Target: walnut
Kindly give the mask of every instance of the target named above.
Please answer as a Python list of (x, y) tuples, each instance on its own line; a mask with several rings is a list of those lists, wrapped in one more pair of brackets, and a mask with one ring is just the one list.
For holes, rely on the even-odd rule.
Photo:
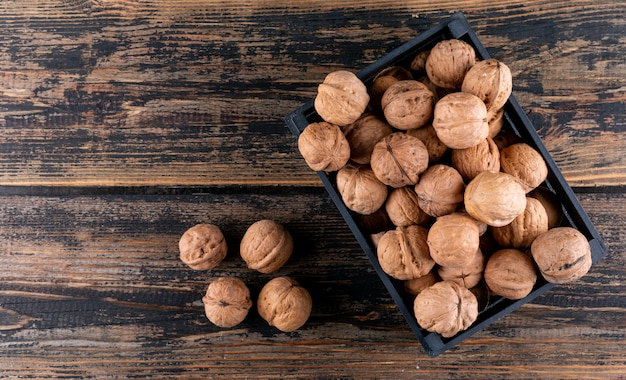
[(349, 161), (350, 155), (350, 146), (345, 136), (340, 128), (336, 125), (325, 122), (318, 122), (307, 125), (298, 138), (298, 148), (306, 163), (312, 170), (319, 171), (335, 171), (341, 168)]
[(426, 62), (425, 68), (429, 78), (439, 87), (450, 89), (460, 89), (467, 71), (476, 63), (476, 54), (472, 46), (462, 40), (454, 39), (439, 41), (431, 50)]
[(509, 299), (516, 300), (524, 298), (532, 291), (537, 279), (537, 275), (534, 262), (530, 256), (520, 250), (512, 248), (497, 250), (489, 258), (486, 265), (484, 273), (485, 282), (491, 291), (495, 294)]
[(470, 263), (479, 247), (479, 229), (475, 221), (470, 218), (459, 213), (454, 213), (437, 218), (429, 230), (428, 235), (427, 242), (432, 259), (440, 266), (461, 267)]
[(365, 110), (370, 100), (366, 87), (362, 81), (352, 72), (340, 70), (328, 74), (323, 81), (318, 87), (318, 91), (314, 101), (314, 107), (316, 111), (324, 121), (341, 126), (344, 126), (354, 122)]
[(225, 257), (227, 253), (227, 243), (220, 229), (215, 225), (207, 223), (202, 223), (194, 226), (185, 231), (179, 242), (180, 259), (191, 268), (197, 270), (207, 270), (216, 267)]
[(360, 228), (367, 232), (371, 234), (389, 230), (390, 229), (395, 227), (385, 209), (385, 207), (382, 207), (376, 211), (372, 214), (366, 215), (355, 213), (353, 216), (356, 222)]
[(250, 291), (243, 281), (235, 277), (220, 277), (210, 283), (202, 300), (207, 318), (214, 324), (220, 327), (228, 328), (236, 326), (245, 319), (252, 305), (250, 295)]
[(420, 175), (428, 166), (428, 152), (424, 144), (419, 139), (402, 132), (395, 132), (386, 136), (377, 143), (372, 152), (370, 164), (377, 178), (385, 184), (395, 188), (409, 185), (413, 185), (417, 183)]
[(543, 206), (547, 214), (548, 220), (548, 229), (556, 227), (560, 225), (563, 219), (563, 213), (560, 202), (556, 194), (548, 188), (543, 186), (539, 186), (530, 192), (528, 195), (540, 201)]
[(272, 279), (264, 285), (259, 294), (257, 304), (258, 314), (270, 325), (284, 332), (290, 332), (298, 329), (304, 325), (309, 318), (312, 308), (312, 299), (309, 292), (291, 277), (284, 276), (282, 277), (276, 277)]
[(496, 137), (502, 130), (504, 123), (504, 107), (494, 112), (495, 111), (488, 110), (487, 119), (488, 119), (489, 131), (488, 137), (492, 138), (492, 139)]
[(481, 172), (486, 171), (500, 171), (500, 152), (496, 144), (491, 138), (488, 137), (475, 146), (463, 149), (453, 149), (451, 155), (451, 162), (453, 167), (458, 171), (465, 181), (469, 181)]
[(337, 172), (336, 179), (336, 185), (343, 201), (347, 208), (360, 214), (367, 215), (372, 214), (383, 206), (387, 198), (387, 186), (378, 180), (371, 168), (367, 165), (358, 165), (349, 163)]
[(526, 205), (526, 193), (522, 187), (514, 177), (506, 173), (498, 172), (486, 171), (477, 175), (466, 187), (464, 195), (464, 203), (465, 209), (470, 216), (491, 226), (496, 227), (501, 227), (510, 223), (519, 215), (524, 212)]
[(428, 168), (422, 175), (419, 181), (415, 187), (415, 192), (417, 195), (420, 208), (427, 214), (436, 217), (445, 215), (454, 212), (462, 202), (465, 185), (461, 176), (453, 167), (442, 164), (436, 164)]
[(423, 328), (431, 332), (439, 333), (442, 337), (447, 338), (454, 336), (459, 332), (465, 330), (471, 326), (477, 318), (478, 314), (478, 302), (476, 296), (468, 289), (452, 281), (440, 281), (419, 293), (414, 300), (414, 314), (419, 325)]
[(427, 59), (430, 54), (430, 50), (424, 50), (426, 51), (422, 51), (415, 56), (409, 65), (410, 70), (414, 71), (415, 72), (420, 72), (425, 71), (426, 63)]
[(443, 266), (438, 266), (438, 275), (443, 280), (448, 280), (456, 282), (456, 283), (469, 289), (479, 284), (483, 277), (483, 273), (485, 266), (485, 257), (479, 248), (477, 250), (468, 264), (459, 267)]
[(444, 144), (441, 141), (437, 136), (436, 132), (433, 127), (431, 123), (425, 126), (420, 128), (407, 130), (406, 133), (419, 139), (424, 143), (427, 149), (429, 156), (429, 162), (435, 162), (441, 160), (444, 156), (448, 150), (448, 147)]
[(428, 230), (421, 226), (414, 225), (406, 227), (398, 227), (385, 233), (378, 242), (377, 251), (377, 256), (382, 269), (386, 273), (390, 276), (399, 280), (406, 280), (423, 276), (430, 272), (435, 264), (429, 253), (428, 245), (426, 241), (428, 234)]
[(406, 80), (412, 80), (413, 76), (409, 70), (401, 66), (390, 66), (378, 73), (375, 77), (370, 87), (371, 101), (372, 105), (377, 109), (381, 109), (381, 100), (385, 92), (390, 86), (399, 81)]
[(461, 92), (456, 92), (447, 95), (442, 98), (436, 103), (433, 114), (434, 116), (432, 124), (436, 132), (439, 139), (448, 147), (454, 149), (462, 149), (471, 147), (478, 144), (488, 137), (489, 129), (486, 106), (479, 98), (474, 95)]
[(498, 147), (499, 151), (513, 144), (520, 142), (520, 138), (511, 130), (501, 130), (496, 136), (492, 138)]
[(545, 209), (539, 200), (527, 196), (525, 211), (519, 215), (510, 223), (501, 227), (493, 227), (491, 231), (496, 242), (503, 247), (521, 248), (529, 248), (531, 244), (538, 235), (548, 230), (548, 216)]
[(381, 100), (381, 105), (385, 118), (390, 125), (401, 130), (408, 130), (422, 127), (430, 120), (433, 114), (434, 96), (425, 84), (415, 80), (403, 80), (392, 84), (385, 92)]
[(461, 87), (462, 91), (475, 95), (485, 102), (488, 110), (499, 110), (504, 106), (512, 92), (512, 77), (509, 67), (505, 64), (495, 59), (487, 59), (475, 63), (467, 72), (465, 76)]
[(405, 186), (394, 189), (390, 192), (385, 204), (385, 209), (390, 219), (394, 225), (403, 227), (415, 224), (416, 225), (424, 225), (430, 220), (430, 216), (423, 211), (419, 206), (417, 195), (411, 186)]
[(368, 164), (370, 161), (371, 154), (375, 144), (387, 135), (393, 132), (392, 127), (383, 119), (372, 113), (365, 113), (353, 123), (343, 128), (343, 131), (350, 147), (350, 159), (355, 162), (361, 164)]
[(277, 270), (285, 264), (291, 256), (293, 249), (293, 240), (291, 235), (285, 227), (275, 221), (267, 219), (263, 219), (256, 222), (249, 226), (240, 243), (240, 255), (246, 263), (248, 268), (256, 270), (262, 273), (271, 273)]
[(552, 283), (565, 283), (574, 281), (585, 275), (589, 270), (592, 263), (592, 259), (590, 245), (585, 236), (579, 231), (571, 227), (555, 227), (539, 235), (533, 242), (531, 246), (531, 253), (541, 273), (546, 280)]
[(524, 143), (516, 143), (501, 150), (500, 156), (501, 170), (516, 177), (526, 192), (529, 192), (546, 180), (548, 173), (548, 169), (546, 163), (540, 153), (528, 144)]
[(432, 271), (421, 277), (403, 281), (403, 286), (405, 291), (412, 296), (415, 296), (425, 289), (433, 285), (441, 280), (435, 272)]

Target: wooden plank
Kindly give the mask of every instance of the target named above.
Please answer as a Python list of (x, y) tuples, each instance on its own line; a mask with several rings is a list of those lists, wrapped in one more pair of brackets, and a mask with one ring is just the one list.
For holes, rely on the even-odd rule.
[[(205, 375), (228, 378), (266, 377), (271, 378), (335, 377), (350, 378), (508, 378), (617, 378), (626, 372), (624, 316), (626, 300), (622, 279), (626, 276), (625, 233), (626, 196), (619, 193), (579, 193), (579, 198), (609, 247), (609, 254), (582, 279), (569, 285), (561, 285), (433, 360), (423, 352), (325, 192), (308, 188), (269, 189), (262, 187), (255, 190), (230, 188), (196, 194), (183, 191), (159, 194), (119, 193), (86, 195), (4, 195), (0, 207), (0, 250), (3, 269), (0, 273), (0, 364), (3, 376), (31, 378), (56, 377), (158, 377), (191, 378)], [(292, 275), (310, 290), (314, 300), (313, 314), (304, 328), (292, 333), (280, 333), (266, 325), (254, 310), (242, 324), (232, 329), (218, 329), (205, 319), (200, 299), (208, 282), (217, 275), (237, 275), (248, 283), (254, 296), (271, 276), (249, 271), (237, 253), (237, 243), (250, 223), (264, 217), (272, 217), (287, 225), (297, 242), (294, 257), (275, 275)], [(212, 271), (192, 271), (178, 261), (177, 240), (187, 227), (206, 220), (222, 227), (231, 249), (224, 263)]]
[(47, 1), (27, 2), (5, 1), (0, 10), (0, 185), (53, 186), (272, 184), (319, 186), (318, 178), (303, 163), (281, 118), (315, 94), (316, 86), (328, 72), (339, 68), (357, 71), (457, 9), (463, 9), (491, 54), (512, 66), (516, 95), (535, 123), (568, 180), (576, 186), (625, 185), (624, 107), (626, 72), (622, 54), (625, 9), (620, 2), (573, 1), (569, 2), (528, 1), (520, 5), (498, 0), (487, 5), (470, 1), (443, 2), (436, 7), (420, 2), (367, 1), (356, 6), (348, 2), (261, 2), (167, 1), (140, 3), (121, 1)]

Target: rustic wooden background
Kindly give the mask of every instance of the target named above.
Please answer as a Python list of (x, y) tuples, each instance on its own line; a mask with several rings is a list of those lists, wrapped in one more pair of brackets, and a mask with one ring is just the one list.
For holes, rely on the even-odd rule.
[[(2, 0), (0, 12), (0, 378), (256, 378), (591, 378), (624, 379), (626, 375), (626, 76), (626, 9), (621, 1), (374, 1), (44, 0)], [(316, 86), (330, 70), (358, 70), (456, 11), (463, 11), (491, 55), (510, 65), (514, 80), (514, 92), (607, 244), (610, 253), (580, 281), (556, 288), (433, 360), (424, 353), (315, 175), (306, 167), (282, 118), (316, 93)], [(255, 311), (235, 329), (217, 329), (204, 318), (201, 297), (212, 276), (231, 274), (244, 278), (255, 295), (270, 276), (249, 272), (237, 254), (238, 241), (249, 224), (265, 216), (284, 222), (296, 238), (296, 254), (279, 273), (294, 276), (311, 291), (315, 303), (309, 323), (294, 333), (280, 333), (266, 326)], [(190, 271), (178, 259), (177, 240), (186, 229), (198, 222), (213, 222), (222, 228), (232, 249), (222, 266), (211, 272)]]

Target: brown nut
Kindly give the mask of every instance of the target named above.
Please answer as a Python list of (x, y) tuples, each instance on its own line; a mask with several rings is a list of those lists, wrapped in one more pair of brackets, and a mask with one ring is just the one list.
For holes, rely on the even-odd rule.
[(298, 138), (298, 148), (305, 161), (310, 168), (315, 171), (335, 171), (340, 169), (349, 161), (350, 155), (350, 146), (345, 136), (340, 128), (336, 125), (325, 122), (317, 122), (307, 125)]
[(489, 132), (488, 137), (492, 138), (492, 139), (496, 137), (502, 130), (504, 123), (504, 107), (494, 112), (489, 110), (487, 116), (489, 128)]
[(430, 54), (430, 50), (424, 50), (426, 51), (422, 51), (415, 56), (409, 65), (410, 70), (414, 71), (415, 72), (420, 72), (425, 71), (426, 63), (427, 59)]
[(180, 259), (191, 268), (197, 270), (207, 270), (216, 267), (225, 257), (227, 253), (227, 243), (219, 227), (212, 224), (202, 223), (189, 228), (182, 236), (179, 242)]
[(436, 217), (442, 216), (454, 212), (463, 201), (463, 197), (465, 185), (461, 176), (453, 167), (442, 164), (436, 164), (428, 168), (422, 175), (419, 181), (415, 187), (415, 193), (417, 194), (419, 206), (426, 214)]
[(438, 42), (431, 50), (426, 62), (425, 68), (428, 76), (437, 86), (448, 89), (460, 89), (467, 71), (476, 63), (476, 54), (472, 46), (461, 40), (451, 39)]
[(343, 201), (347, 208), (359, 214), (368, 215), (373, 213), (383, 206), (387, 198), (388, 189), (374, 174), (369, 165), (357, 165), (349, 163), (337, 172), (336, 179), (336, 185)]
[(516, 300), (524, 298), (532, 291), (537, 279), (537, 275), (535, 265), (531, 257), (518, 249), (509, 248), (496, 251), (489, 258), (486, 265), (484, 273), (485, 282), (491, 291), (495, 294), (509, 299)]
[(439, 276), (442, 280), (448, 280), (453, 281), (462, 286), (469, 289), (479, 284), (483, 277), (483, 273), (485, 266), (485, 258), (480, 249), (478, 249), (469, 263), (463, 266), (457, 267), (443, 266), (439, 266), (437, 271)]
[(427, 240), (431, 257), (435, 262), (441, 266), (460, 267), (467, 265), (470, 263), (479, 247), (480, 239), (478, 226), (473, 219), (459, 213), (454, 213), (437, 218), (429, 230)]
[(548, 220), (548, 229), (556, 227), (560, 225), (563, 219), (563, 213), (560, 202), (556, 194), (552, 191), (546, 187), (540, 186), (530, 192), (528, 195), (540, 201), (543, 206), (547, 214)]
[(250, 293), (248, 288), (243, 281), (235, 277), (220, 277), (209, 284), (205, 295), (202, 300), (207, 318), (214, 324), (220, 327), (228, 328), (236, 326), (245, 319), (252, 305), (252, 301), (250, 297)]
[(312, 299), (309, 292), (305, 288), (301, 286), (291, 277), (284, 276), (273, 278), (264, 285), (259, 294), (257, 304), (258, 313), (263, 319), (271, 325), (284, 332), (290, 332), (298, 329), (304, 325), (309, 318), (312, 308)]
[(415, 80), (403, 80), (392, 84), (385, 92), (381, 100), (381, 105), (385, 118), (390, 125), (401, 130), (407, 130), (423, 127), (431, 118), (433, 113), (434, 95), (425, 84)]
[(478, 302), (476, 296), (469, 290), (452, 281), (440, 281), (419, 293), (414, 300), (414, 314), (419, 325), (423, 328), (429, 331), (439, 333), (442, 337), (449, 338), (468, 328), (476, 321), (478, 314)]
[(288, 230), (282, 225), (272, 220), (264, 219), (256, 222), (249, 226), (240, 243), (240, 255), (246, 263), (248, 268), (256, 270), (262, 273), (271, 273), (277, 270), (285, 264), (291, 256), (293, 249), (293, 240)]
[(548, 230), (548, 216), (545, 209), (539, 200), (527, 196), (526, 206), (524, 212), (518, 216), (510, 223), (501, 227), (494, 227), (491, 229), (494, 239), (500, 246), (504, 247), (519, 248), (529, 248), (534, 239), (542, 233)]
[(374, 148), (371, 157), (371, 166), (377, 178), (386, 185), (396, 188), (408, 185), (414, 185), (418, 182), (419, 176), (428, 166), (428, 152), (424, 144), (419, 139), (402, 132), (395, 132), (386, 136), (377, 143)]
[(390, 192), (385, 204), (385, 209), (390, 219), (395, 226), (405, 227), (411, 225), (423, 225), (430, 220), (430, 216), (423, 211), (419, 206), (417, 195), (411, 186), (405, 186), (394, 189)]
[(487, 59), (485, 60), (476, 62), (467, 72), (462, 83), (462, 91), (475, 95), (485, 102), (488, 110), (499, 110), (504, 106), (512, 92), (512, 78), (510, 70), (507, 65), (495, 59)]
[(526, 205), (526, 194), (523, 188), (514, 177), (508, 174), (500, 172), (485, 171), (477, 175), (466, 187), (464, 195), (464, 206), (468, 214), (477, 220), (494, 227), (501, 227), (510, 223), (519, 215), (524, 212)]
[(343, 128), (344, 133), (350, 147), (350, 159), (355, 162), (361, 164), (368, 164), (370, 161), (371, 154), (375, 144), (387, 135), (393, 132), (392, 127), (383, 119), (372, 113), (365, 113), (353, 123)]
[(385, 69), (384, 69), (376, 75), (370, 87), (370, 92), (371, 96), (370, 100), (375, 109), (381, 109), (381, 100), (386, 90), (395, 83), (402, 80), (412, 80), (413, 77), (410, 71), (401, 66), (391, 66)]
[(431, 271), (425, 275), (414, 279), (406, 280), (403, 283), (404, 290), (410, 295), (415, 296), (427, 288), (433, 285), (441, 280), (435, 272)]
[(546, 163), (540, 153), (528, 144), (524, 143), (517, 143), (502, 149), (500, 155), (501, 170), (506, 173), (510, 174), (517, 178), (519, 182), (527, 193), (537, 187), (546, 180), (548, 173), (548, 169)]
[(376, 233), (383, 231), (385, 232), (390, 229), (395, 227), (386, 211), (384, 207), (381, 207), (380, 209), (371, 214), (367, 215), (359, 214), (357, 213), (353, 215), (356, 222), (358, 226), (366, 232), (371, 234)]
[(427, 149), (429, 156), (429, 162), (433, 163), (438, 161), (442, 159), (447, 151), (448, 151), (448, 147), (444, 144), (441, 141), (437, 136), (436, 132), (432, 126), (432, 123), (421, 128), (407, 130), (406, 133), (419, 139), (424, 143)]
[(475, 146), (469, 148), (452, 150), (451, 157), (452, 166), (459, 172), (465, 181), (469, 181), (481, 172), (486, 171), (500, 171), (500, 152), (496, 144), (491, 138), (487, 138)]
[(533, 242), (531, 246), (531, 253), (541, 273), (546, 280), (552, 283), (565, 283), (574, 281), (585, 275), (590, 269), (592, 262), (590, 244), (584, 235), (576, 229), (569, 227), (557, 227), (549, 230), (538, 236)]
[(370, 99), (366, 87), (360, 79), (352, 72), (340, 70), (328, 74), (323, 81), (318, 87), (318, 91), (314, 101), (314, 107), (316, 111), (324, 121), (341, 126), (347, 125), (356, 121), (361, 114), (365, 111)]
[(447, 95), (440, 99), (435, 105), (432, 124), (436, 132), (439, 139), (448, 147), (454, 149), (464, 149), (477, 145), (488, 137), (489, 133), (489, 129), (486, 106), (479, 98), (471, 94), (460, 92), (456, 92)]
[(429, 254), (429, 249), (426, 241), (428, 234), (428, 230), (422, 226), (413, 225), (406, 227), (398, 227), (385, 233), (378, 242), (377, 251), (377, 256), (380, 264), (384, 272), (390, 276), (399, 280), (406, 280), (423, 276), (427, 274), (434, 267), (435, 263)]

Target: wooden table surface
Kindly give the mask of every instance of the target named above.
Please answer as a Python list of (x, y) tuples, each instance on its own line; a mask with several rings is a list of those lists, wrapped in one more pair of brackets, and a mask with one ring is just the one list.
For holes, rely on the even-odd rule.
[[(360, 378), (423, 379), (446, 378), (591, 378), (622, 379), (626, 377), (626, 69), (626, 9), (621, 1), (370, 1), (251, 1), (3, 0), (0, 9), (0, 378)], [(358, 70), (457, 11), (462, 10), (489, 53), (511, 66), (515, 94), (609, 248), (608, 255), (578, 282), (558, 286), (434, 359), (425, 354), (315, 174), (305, 164), (284, 121), (285, 115), (315, 95), (317, 85), (330, 70)], [(220, 275), (235, 275), (247, 282), (254, 296), (273, 275), (291, 275), (310, 290), (315, 304), (307, 325), (293, 333), (282, 333), (266, 325), (254, 310), (239, 327), (218, 329), (205, 318), (201, 298), (210, 280)], [(238, 254), (238, 242), (248, 225), (261, 218), (279, 219), (291, 230), (297, 245), (293, 257), (277, 274), (265, 275), (248, 270)], [(220, 225), (231, 248), (225, 261), (213, 271), (191, 271), (178, 259), (178, 241), (184, 230), (201, 221)]]

